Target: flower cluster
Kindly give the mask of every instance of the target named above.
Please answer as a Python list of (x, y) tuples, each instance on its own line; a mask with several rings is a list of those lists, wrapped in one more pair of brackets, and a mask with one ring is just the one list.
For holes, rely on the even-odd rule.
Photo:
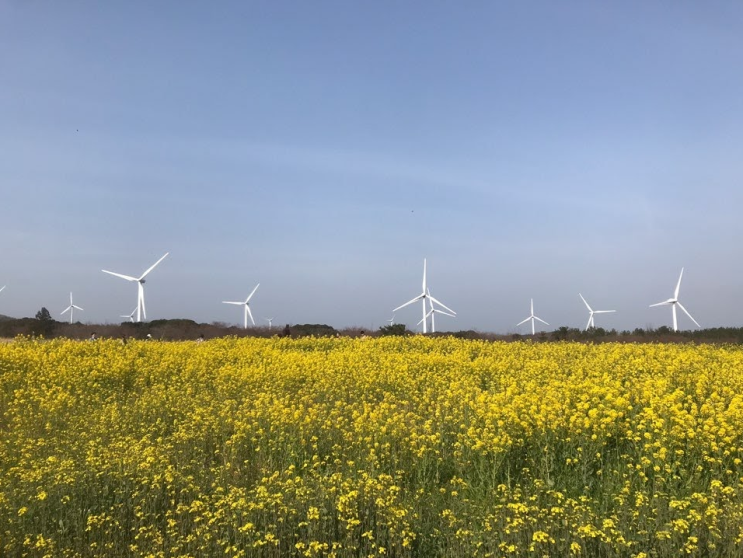
[(24, 339), (0, 345), (0, 555), (37, 557), (368, 556), (741, 556), (743, 545), (743, 350), (737, 347), (659, 345), (494, 343), (441, 338), (387, 338), (373, 339), (225, 339), (194, 343), (40, 341)]

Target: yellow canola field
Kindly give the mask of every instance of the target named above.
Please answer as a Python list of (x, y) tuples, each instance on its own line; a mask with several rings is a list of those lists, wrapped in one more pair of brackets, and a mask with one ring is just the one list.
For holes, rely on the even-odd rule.
[(418, 337), (367, 339), (222, 339), (203, 343), (24, 341), (0, 345), (0, 556), (204, 557), (365, 556), (585, 556), (590, 557), (743, 556), (743, 349), (734, 347), (660, 345), (499, 343)]

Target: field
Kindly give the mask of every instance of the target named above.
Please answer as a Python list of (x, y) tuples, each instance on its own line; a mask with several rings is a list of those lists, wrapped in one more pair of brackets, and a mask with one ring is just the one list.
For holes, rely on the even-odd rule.
[(30, 341), (0, 344), (0, 556), (192, 556), (540, 556), (636, 557), (743, 556), (743, 351), (738, 347), (553, 343), (494, 343), (464, 340), (389, 337), (377, 339), (220, 339), (202, 343)]

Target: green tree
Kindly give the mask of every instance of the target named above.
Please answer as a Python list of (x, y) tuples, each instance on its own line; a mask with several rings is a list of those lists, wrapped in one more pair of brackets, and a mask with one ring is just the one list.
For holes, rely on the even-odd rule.
[(40, 321), (53, 321), (52, 317), (50, 313), (46, 307), (42, 307), (41, 310), (40, 310), (36, 313), (35, 318), (36, 319)]
[(38, 335), (47, 337), (51, 335), (55, 326), (55, 321), (46, 307), (43, 307), (36, 313), (35, 318), (37, 323), (33, 331)]

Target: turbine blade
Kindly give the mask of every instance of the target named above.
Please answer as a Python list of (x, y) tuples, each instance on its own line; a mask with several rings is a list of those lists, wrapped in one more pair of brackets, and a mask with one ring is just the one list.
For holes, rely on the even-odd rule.
[(0, 292), (2, 292), (6, 287), (6, 285), (2, 286), (4, 287), (0, 287)]
[(422, 290), (423, 293), (426, 293), (426, 273), (427, 265), (426, 258), (424, 258), (424, 269), (423, 273)]
[(437, 309), (432, 309), (431, 311), (436, 313), (446, 315), (452, 317), (456, 317), (456, 315)]
[(102, 272), (118, 277), (122, 278), (129, 281), (134, 281), (134, 282), (138, 281), (138, 279), (133, 277), (113, 272), (106, 270), (102, 270)]
[(81, 311), (84, 311), (84, 309), (76, 305), (72, 305), (72, 308), (77, 309)]
[(163, 256), (142, 274), (137, 280), (141, 280), (145, 278), (163, 259), (169, 255), (169, 252)]
[(586, 331), (590, 328), (592, 320), (592, 314), (589, 314), (589, 316), (587, 324), (585, 328), (585, 332)]
[(71, 307), (67, 307), (67, 308), (60, 313), (60, 314), (64, 314), (71, 310)]
[(674, 299), (678, 299), (680, 289), (681, 281), (683, 276), (684, 268), (682, 268), (676, 288), (674, 292)]
[(422, 294), (421, 294), (402, 305), (397, 307), (393, 311), (393, 313), (397, 311), (406, 306), (418, 301), (426, 295)]
[(240, 301), (241, 302), (233, 301), (223, 301), (223, 303), (228, 304), (236, 305), (240, 305), (241, 306), (245, 304), (244, 302)]
[(444, 308), (450, 312), (454, 314), (456, 314), (456, 312), (449, 308), (438, 300), (429, 294), (429, 298), (434, 302), (440, 306)]
[(247, 312), (250, 317), (252, 323), (255, 327), (255, 322), (251, 311), (249, 305), (246, 304), (246, 308)]
[(648, 307), (654, 307), (658, 306), (671, 304), (670, 302), (666, 301), (658, 303), (654, 304), (652, 304)]
[(594, 311), (594, 313), (613, 313), (617, 311), (615, 310), (601, 310), (597, 311)]
[(697, 326), (701, 328), (700, 324), (697, 322), (696, 321), (691, 315), (679, 301), (677, 304), (683, 311)]
[(532, 317), (536, 320), (537, 320), (542, 323), (546, 325), (549, 325), (546, 321), (542, 320), (542, 319), (535, 316)]
[(582, 299), (585, 305), (588, 309), (590, 311), (592, 311), (591, 307), (589, 305), (585, 299), (585, 298), (581, 296), (583, 295), (579, 293), (580, 298)]
[(531, 320), (531, 316), (522, 321), (515, 325), (517, 326), (517, 327)]
[(247, 304), (260, 285), (260, 283), (259, 282), (251, 292), (247, 298), (245, 302)]

